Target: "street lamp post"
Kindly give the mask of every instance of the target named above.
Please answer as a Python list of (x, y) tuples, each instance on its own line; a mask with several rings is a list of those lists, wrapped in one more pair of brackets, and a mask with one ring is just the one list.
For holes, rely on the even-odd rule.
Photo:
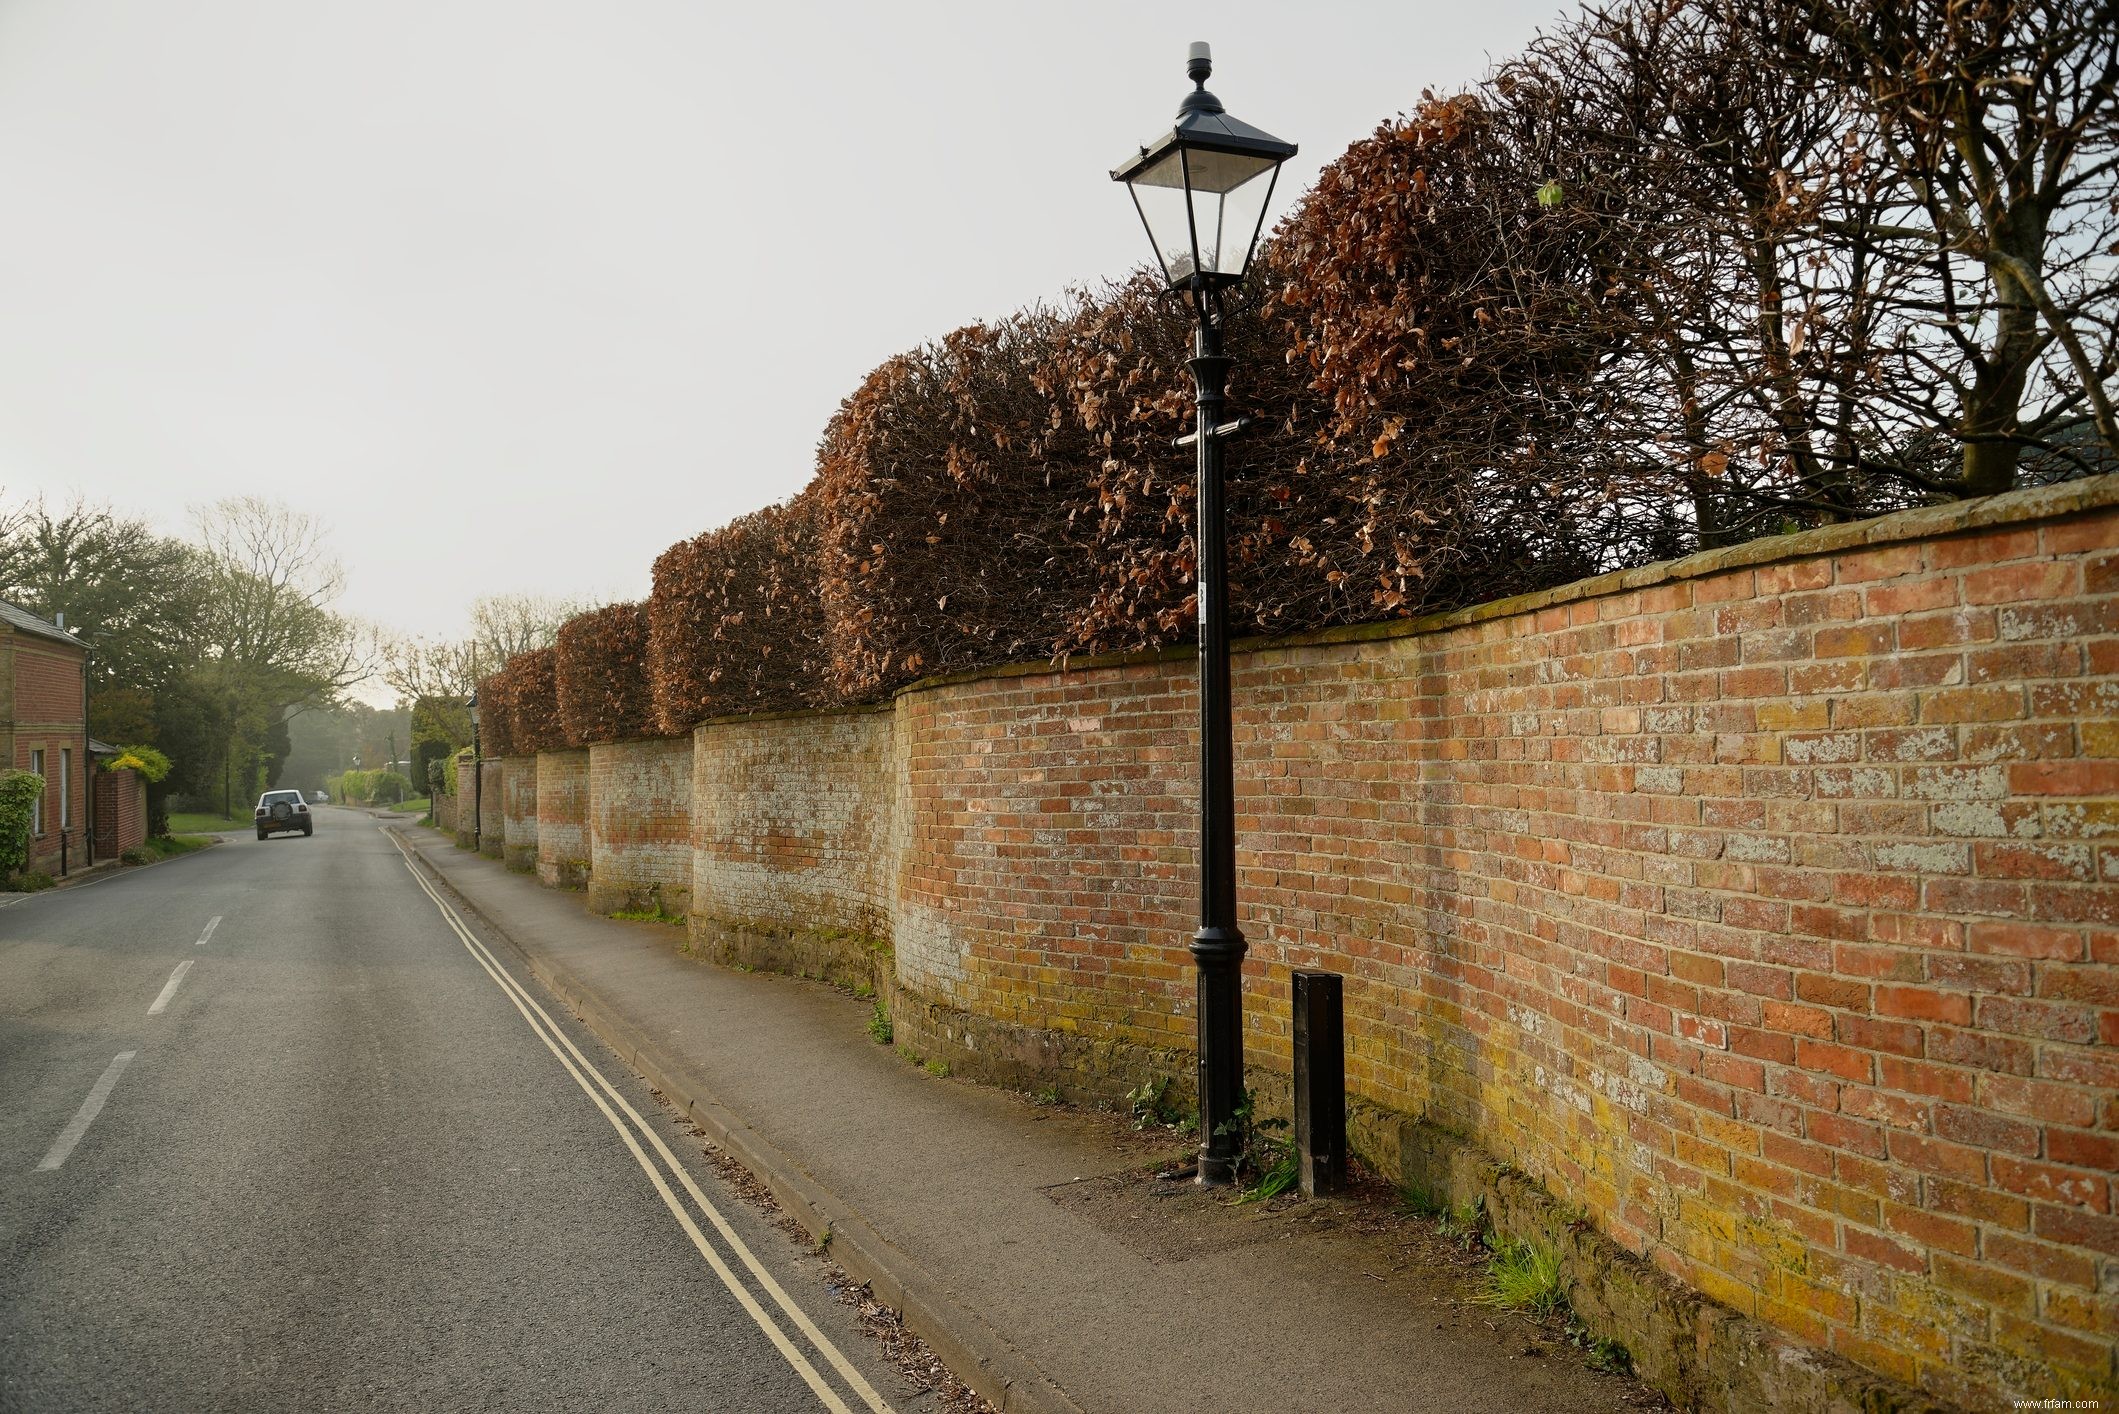
[(1213, 68), (1208, 44), (1191, 44), (1186, 71), (1196, 88), (1182, 101), (1172, 130), (1141, 148), (1111, 175), (1127, 185), (1170, 288), (1189, 297), (1198, 322), (1190, 368), (1196, 384), (1196, 430), (1176, 443), (1197, 449), (1196, 529), (1201, 785), (1200, 925), (1190, 945), (1197, 969), (1198, 1083), (1201, 1136), (1197, 1181), (1209, 1185), (1234, 1183), (1243, 1141), (1233, 1122), (1243, 1091), (1241, 965), (1248, 947), (1236, 919), (1233, 786), (1223, 442), (1246, 423), (1222, 421), (1231, 361), (1223, 352), (1223, 293), (1241, 283), (1256, 246), (1280, 165), (1297, 152), (1295, 146), (1231, 117), (1204, 85)]
[[(475, 689), (468, 700), (470, 722), (473, 730), (474, 822), (473, 851), (479, 850), (482, 846), (482, 754), (479, 737), (480, 713)], [(460, 800), (460, 780), (457, 784)]]

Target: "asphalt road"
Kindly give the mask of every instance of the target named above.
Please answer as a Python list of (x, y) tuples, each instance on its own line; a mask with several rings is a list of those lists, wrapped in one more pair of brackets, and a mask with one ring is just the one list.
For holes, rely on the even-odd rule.
[[(816, 1276), (816, 1264), (727, 1190), (639, 1080), (592, 1040), (498, 947), (461, 935), (372, 820), (352, 811), (322, 811), (316, 837), (237, 838), (206, 853), (0, 907), (0, 1409), (855, 1410), (922, 1405)], [(775, 1286), (808, 1317), (815, 1338), (772, 1295)], [(733, 1246), (686, 1183), (729, 1224)]]

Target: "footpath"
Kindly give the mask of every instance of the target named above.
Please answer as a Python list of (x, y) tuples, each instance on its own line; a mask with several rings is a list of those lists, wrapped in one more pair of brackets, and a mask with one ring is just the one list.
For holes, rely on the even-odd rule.
[(1466, 1305), (1464, 1279), (1430, 1251), (1438, 1242), (1345, 1201), (1240, 1206), (1152, 1176), (1155, 1161), (1176, 1155), (1175, 1141), (1152, 1148), (1105, 1117), (1036, 1105), (1018, 1094), (927, 1075), (866, 1034), (870, 1005), (816, 983), (716, 966), (679, 953), (684, 934), (666, 925), (615, 921), (585, 913), (580, 894), (549, 890), (426, 829), (397, 829), (424, 862), (613, 1048), (763, 1182), (814, 1235), (829, 1230), (831, 1256), (891, 1307), (968, 1383), (1002, 1410), (1394, 1410), (1486, 1414), (1638, 1408), (1641, 1386), (1588, 1370), (1578, 1353), (1520, 1320)]

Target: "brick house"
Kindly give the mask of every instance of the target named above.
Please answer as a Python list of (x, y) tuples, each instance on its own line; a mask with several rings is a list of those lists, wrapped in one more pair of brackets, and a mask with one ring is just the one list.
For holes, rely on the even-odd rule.
[(97, 773), (94, 768), (99, 746), (87, 734), (85, 693), (86, 647), (64, 629), (14, 605), (0, 600), (0, 761), (44, 777), (48, 786), (33, 815), (30, 868), (58, 875), (110, 858), (145, 839), (144, 784), (131, 772)]

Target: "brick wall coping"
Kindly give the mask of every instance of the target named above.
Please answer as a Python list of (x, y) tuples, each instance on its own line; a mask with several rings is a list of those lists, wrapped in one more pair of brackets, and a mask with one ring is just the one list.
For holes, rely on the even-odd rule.
[[(892, 699), (877, 702), (851, 703), (826, 706), (752, 713), (732, 713), (704, 719), (694, 724), (694, 728), (719, 725), (756, 723), (869, 714), (892, 711)], [(921, 687), (1000, 674), (1008, 668), (1022, 667), (1029, 671), (1052, 671), (1050, 665), (1041, 664), (1019, 665), (1011, 664), (1002, 669), (976, 670), (953, 676), (922, 680), (899, 691), (908, 692)]]
[[(1991, 527), (2050, 520), (2119, 504), (2119, 473), (1901, 511), (1870, 519), (1759, 539), (1574, 581), (1550, 588), (1420, 617), (1337, 626), (1289, 635), (1234, 638), (1231, 653), (1255, 653), (1351, 642), (1381, 641), (1422, 635), (1566, 604), (1742, 569), (1863, 547), (1924, 540)], [(1196, 656), (1194, 644), (1172, 647), (1006, 664), (925, 677), (896, 690), (894, 698), (974, 681), (1181, 661)], [(761, 720), (847, 710), (829, 708), (749, 717), (731, 716), (716, 721)]]

